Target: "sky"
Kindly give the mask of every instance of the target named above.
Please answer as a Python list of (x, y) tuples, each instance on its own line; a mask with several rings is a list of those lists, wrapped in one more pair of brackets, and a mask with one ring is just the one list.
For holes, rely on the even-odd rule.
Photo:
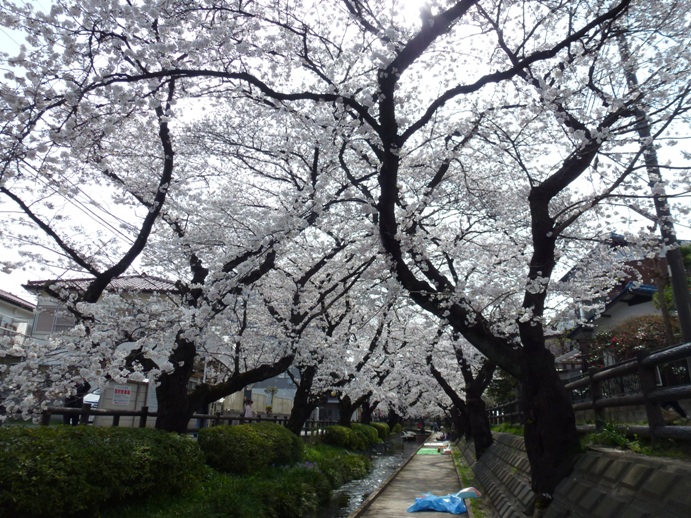
[[(59, 277), (64, 272), (47, 270), (36, 267), (21, 266), (22, 260), (17, 253), (8, 248), (9, 243), (0, 243), (0, 261), (7, 261), (18, 262), (20, 266), (12, 270), (0, 271), (0, 289), (30, 301), (33, 299), (32, 295), (22, 288), (22, 284), (32, 280), (39, 280)], [(20, 33), (0, 28), (0, 49), (11, 54), (17, 50), (22, 39)], [(677, 230), (680, 239), (691, 240), (691, 227), (686, 221), (680, 221)], [(409, 7), (411, 15), (416, 15), (423, 0), (404, 0)], [(34, 5), (46, 8), (52, 3), (48, 0), (33, 0)], [(683, 203), (690, 204), (688, 197)], [(2, 209), (0, 205), (0, 220), (2, 217)], [(622, 232), (628, 229), (615, 229)]]

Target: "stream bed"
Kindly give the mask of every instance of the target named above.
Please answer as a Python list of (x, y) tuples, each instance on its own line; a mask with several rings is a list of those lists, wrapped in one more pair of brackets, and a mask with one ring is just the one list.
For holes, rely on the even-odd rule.
[(367, 476), (361, 479), (352, 481), (335, 490), (329, 506), (321, 509), (316, 518), (337, 518), (346, 517), (358, 508), (369, 495), (380, 487), (420, 446), (416, 441), (408, 442), (397, 440), (383, 445), (384, 449), (372, 455), (372, 470)]

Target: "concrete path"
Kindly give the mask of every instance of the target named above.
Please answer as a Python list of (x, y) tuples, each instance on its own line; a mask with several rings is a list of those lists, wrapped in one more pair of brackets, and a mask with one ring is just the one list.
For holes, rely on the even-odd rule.
[(391, 480), (388, 484), (375, 495), (372, 495), (352, 517), (400, 518), (405, 517), (414, 518), (454, 516), (446, 513), (430, 512), (423, 512), (407, 513), (407, 509), (415, 502), (415, 498), (419, 497), (428, 492), (441, 496), (460, 491), (461, 485), (451, 455), (414, 455), (411, 459)]

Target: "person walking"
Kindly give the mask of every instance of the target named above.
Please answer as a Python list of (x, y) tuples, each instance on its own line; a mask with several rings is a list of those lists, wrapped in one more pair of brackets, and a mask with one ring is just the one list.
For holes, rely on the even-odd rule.
[(244, 412), (244, 417), (246, 418), (250, 418), (250, 419), (254, 417), (254, 412), (252, 407), (253, 401), (249, 399), (245, 401)]
[[(64, 406), (67, 408), (80, 408), (83, 406), (84, 396), (89, 392), (91, 385), (85, 380), (84, 380), (76, 385), (76, 393), (72, 394), (65, 398)], [(67, 425), (71, 425), (75, 426), (79, 424), (79, 414), (63, 414), (63, 423)]]

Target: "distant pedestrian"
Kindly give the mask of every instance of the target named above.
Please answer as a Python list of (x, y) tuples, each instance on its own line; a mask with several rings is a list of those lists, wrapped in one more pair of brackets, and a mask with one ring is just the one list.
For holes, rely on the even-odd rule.
[[(88, 393), (92, 386), (85, 380), (84, 380), (76, 385), (76, 393), (72, 394), (65, 398), (64, 406), (67, 408), (80, 408), (83, 406), (84, 396)], [(79, 415), (75, 414), (69, 415), (63, 413), (63, 423), (67, 425), (71, 425), (75, 426), (79, 424)]]
[(252, 407), (253, 401), (249, 399), (245, 401), (244, 410), (244, 417), (247, 418), (253, 418), (254, 416), (254, 412)]

